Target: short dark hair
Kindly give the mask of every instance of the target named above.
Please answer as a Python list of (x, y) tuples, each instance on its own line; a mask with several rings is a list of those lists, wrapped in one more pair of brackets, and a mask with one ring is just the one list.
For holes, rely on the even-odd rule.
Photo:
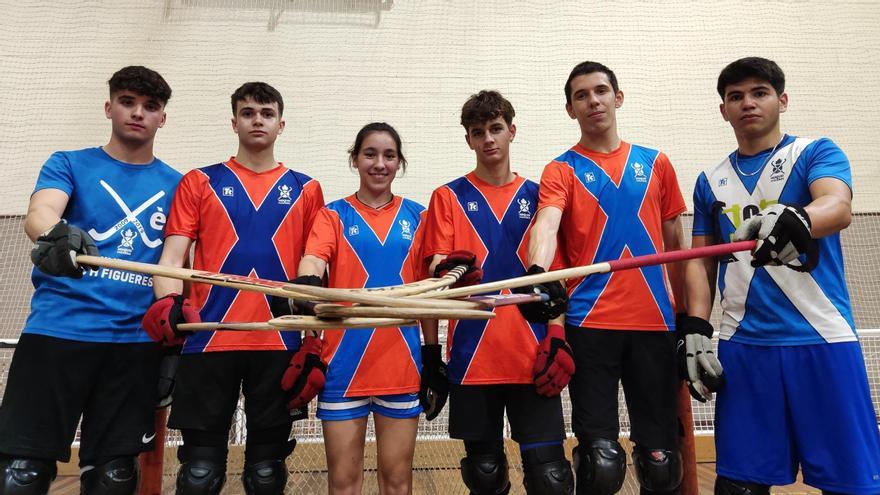
[(348, 150), (350, 166), (354, 166), (354, 162), (361, 150), (365, 138), (372, 133), (385, 132), (389, 134), (395, 142), (397, 149), (397, 153), (401, 167), (405, 172), (407, 164), (407, 161), (403, 153), (402, 146), (402, 141), (399, 134), (394, 127), (387, 123), (383, 122), (374, 122), (366, 125), (360, 129), (356, 136), (354, 144)]
[(614, 72), (609, 68), (601, 63), (590, 61), (584, 61), (575, 66), (569, 75), (565, 84), (565, 88), (566, 103), (571, 104), (571, 84), (574, 79), (579, 76), (599, 72), (606, 74), (609, 80), (615, 95), (619, 90), (618, 81)]
[(266, 104), (277, 103), (279, 116), (283, 115), (284, 106), (282, 97), (280, 92), (270, 85), (264, 82), (247, 82), (237, 88), (231, 96), (231, 103), (233, 115), (235, 115), (237, 103), (245, 100), (249, 97), (259, 104)]
[(109, 93), (111, 97), (116, 93), (127, 90), (143, 96), (156, 99), (163, 105), (167, 103), (171, 97), (172, 91), (170, 87), (163, 77), (157, 72), (142, 66), (127, 66), (114, 73), (108, 81), (109, 89)]
[(509, 127), (515, 115), (515, 111), (510, 101), (503, 97), (498, 91), (490, 90), (483, 90), (478, 93), (471, 95), (464, 104), (461, 111), (461, 124), (467, 132), (471, 126), (485, 122), (502, 116)]
[(774, 61), (760, 57), (747, 57), (736, 60), (725, 67), (720, 73), (717, 84), (717, 91), (721, 98), (724, 98), (727, 86), (739, 83), (749, 78), (753, 78), (765, 81), (771, 85), (779, 96), (782, 94), (785, 88), (785, 76), (782, 70)]

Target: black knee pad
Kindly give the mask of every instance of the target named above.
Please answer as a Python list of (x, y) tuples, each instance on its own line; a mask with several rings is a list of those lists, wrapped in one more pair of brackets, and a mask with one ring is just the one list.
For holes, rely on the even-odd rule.
[(506, 495), (510, 489), (507, 459), (503, 453), (490, 453), (488, 454), (471, 454), (461, 459), (461, 471), (463, 480), (472, 495)]
[(622, 487), (626, 472), (626, 460), (625, 453), (621, 445), (615, 440), (600, 438), (594, 438), (587, 441), (580, 441), (573, 453), (575, 471), (577, 479), (576, 487), (578, 494), (601, 495), (611, 495), (617, 493)]
[(770, 486), (741, 481), (732, 480), (721, 476), (717, 476), (714, 487), (714, 495), (770, 495)]
[(181, 463), (178, 471), (176, 483), (176, 495), (215, 495), (219, 494), (225, 482), (226, 474), (226, 457), (228, 451), (226, 447), (213, 447), (183, 445), (177, 453)]
[(682, 482), (683, 470), (681, 454), (678, 450), (650, 449), (636, 445), (633, 450), (633, 463), (638, 481), (642, 488), (650, 492), (664, 493), (676, 490)]
[(57, 471), (55, 460), (13, 458), (9, 458), (0, 461), (3, 475), (2, 494), (7, 495), (45, 495), (49, 490), (51, 482), (55, 479)]
[(279, 495), (283, 493), (285, 488), (288, 477), (287, 467), (283, 459), (274, 459), (272, 460), (265, 460), (250, 464), (245, 464), (242, 474), (242, 481), (246, 495)]
[(81, 495), (131, 495), (135, 493), (138, 485), (138, 471), (136, 457), (127, 456), (97, 462), (94, 466), (84, 467), (80, 479)]
[(563, 445), (559, 443), (554, 445), (546, 445), (528, 449), (522, 451), (524, 474), (523, 482), (527, 495), (571, 495), (574, 491), (574, 479), (570, 463), (565, 459)]

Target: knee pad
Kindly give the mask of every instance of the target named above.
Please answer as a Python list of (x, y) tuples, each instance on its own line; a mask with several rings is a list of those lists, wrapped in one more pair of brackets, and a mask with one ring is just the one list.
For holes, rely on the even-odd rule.
[(637, 479), (642, 487), (650, 492), (671, 492), (678, 488), (681, 483), (683, 475), (683, 469), (681, 455), (678, 450), (650, 449), (636, 445), (633, 450), (633, 462)]
[(80, 477), (81, 495), (131, 495), (135, 493), (138, 485), (138, 471), (136, 458), (128, 456), (110, 459), (105, 462), (99, 462), (92, 466), (84, 467)]
[(469, 454), (461, 460), (461, 472), (464, 483), (473, 495), (506, 495), (510, 489), (507, 460), (504, 454), (492, 453), (488, 454)]
[(287, 467), (283, 459), (274, 459), (272, 460), (265, 460), (250, 464), (245, 464), (242, 474), (242, 481), (246, 495), (279, 495), (283, 493), (285, 488), (288, 476)]
[(571, 495), (574, 491), (574, 480), (570, 463), (565, 459), (563, 446), (561, 444), (547, 445), (522, 450), (522, 455), (524, 471), (524, 477), (523, 481), (527, 495)]
[(55, 479), (57, 470), (55, 460), (10, 458), (0, 461), (0, 468), (2, 468), (3, 480), (1, 493), (5, 495), (44, 495), (48, 493), (51, 482)]
[(732, 480), (718, 475), (715, 482), (714, 489), (714, 495), (770, 495), (770, 486), (741, 481)]
[(626, 472), (626, 460), (625, 453), (621, 445), (615, 440), (600, 438), (595, 438), (585, 442), (580, 442), (573, 452), (574, 466), (577, 479), (576, 487), (578, 494), (605, 495), (611, 495), (617, 493), (622, 487)]
[(184, 446), (180, 450), (178, 454), (181, 464), (177, 475), (176, 486), (178, 495), (215, 495), (219, 494), (225, 482), (226, 474), (226, 463), (227, 449), (223, 447)]

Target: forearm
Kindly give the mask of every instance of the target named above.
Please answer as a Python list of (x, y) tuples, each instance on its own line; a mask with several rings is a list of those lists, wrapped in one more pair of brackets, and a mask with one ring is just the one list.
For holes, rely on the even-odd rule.
[(528, 253), (529, 265), (537, 265), (545, 269), (549, 269), (554, 259), (557, 249), (557, 235), (562, 213), (558, 208), (552, 207), (547, 207), (540, 210), (530, 234)]
[(297, 276), (312, 276), (323, 277), (326, 270), (327, 264), (323, 259), (313, 255), (305, 255), (301, 260), (297, 272)]
[[(185, 236), (174, 235), (166, 238), (164, 244), (162, 254), (158, 262), (158, 265), (176, 268), (181, 268), (185, 266), (187, 262), (191, 240)], [(153, 276), (153, 288), (154, 294), (157, 299), (172, 293), (181, 294), (184, 292), (184, 285), (183, 281), (164, 277)]]
[(439, 343), (439, 320), (421, 320), (421, 329), (425, 346), (426, 345), (434, 345)]
[(848, 227), (851, 222), (851, 201), (837, 195), (826, 195), (816, 199), (804, 208), (811, 219), (811, 233), (813, 238), (818, 239), (838, 232)]
[(24, 227), (25, 232), (31, 241), (35, 241), (39, 236), (48, 231), (61, 220), (57, 213), (51, 208), (43, 205), (29, 209), (25, 220)]
[[(684, 267), (682, 262), (674, 262), (666, 265), (668, 275), (673, 295), (675, 309), (678, 313), (686, 311), (686, 302), (684, 276)], [(664, 244), (664, 251), (668, 252), (682, 249), (683, 245), (683, 231), (679, 215), (673, 219), (663, 222), (662, 229)]]
[[(701, 258), (687, 261), (684, 267), (684, 280), (686, 287), (686, 306), (688, 314), (708, 320), (711, 314), (714, 301), (715, 279), (717, 271), (717, 261), (713, 258)], [(693, 238), (692, 247), (701, 247), (711, 244), (705, 237), (698, 236)]]

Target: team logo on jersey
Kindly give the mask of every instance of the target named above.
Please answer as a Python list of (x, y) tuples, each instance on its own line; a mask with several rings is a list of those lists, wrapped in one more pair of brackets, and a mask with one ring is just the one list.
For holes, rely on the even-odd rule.
[(592, 183), (596, 181), (595, 176), (593, 172), (585, 172), (584, 177), (586, 183)]
[[(100, 184), (108, 193), (117, 205), (124, 216), (111, 227), (105, 231), (99, 232), (93, 227), (88, 232), (94, 241), (102, 241), (109, 238), (129, 224), (133, 224), (144, 244), (150, 248), (156, 248), (162, 244), (161, 236), (156, 239), (150, 239), (144, 226), (137, 217), (165, 195), (165, 191), (159, 191), (133, 210), (128, 205), (116, 191), (104, 180), (99, 180)], [(149, 223), (152, 228), (161, 231), (165, 222), (165, 216), (160, 206), (150, 218)]]
[(359, 226), (357, 225), (353, 225), (349, 227), (348, 231), (348, 235), (351, 236), (355, 236), (359, 234)]
[(120, 245), (117, 248), (117, 253), (122, 254), (128, 256), (132, 254), (134, 247), (134, 241), (137, 234), (129, 228), (122, 232)]
[(233, 197), (234, 195), (234, 188), (231, 186), (226, 186), (222, 187), (222, 195), (225, 197)]
[(722, 187), (727, 185), (728, 183), (728, 178), (726, 177), (722, 177), (724, 178), (720, 178), (718, 182), (718, 187)]
[(771, 163), (772, 171), (770, 177), (770, 181), (773, 182), (779, 181), (784, 179), (785, 175), (783, 168), (786, 158), (779, 158)]
[(474, 212), (478, 211), (478, 203), (474, 201), (472, 201), (467, 203), (467, 210), (470, 212)]
[(411, 224), (407, 219), (402, 219), (398, 222), (401, 227), (401, 237), (406, 240), (412, 240), (412, 235)]
[(632, 166), (634, 173), (634, 179), (638, 182), (647, 182), (647, 177), (644, 170), (644, 166), (636, 161)]
[(524, 198), (520, 198), (517, 202), (519, 206), (519, 217), (522, 219), (530, 219), (531, 217), (530, 206), (530, 202)]
[(291, 193), (293, 189), (289, 186), (285, 184), (278, 187), (279, 193), (278, 200), (278, 204), (282, 204), (287, 205), (291, 204)]

